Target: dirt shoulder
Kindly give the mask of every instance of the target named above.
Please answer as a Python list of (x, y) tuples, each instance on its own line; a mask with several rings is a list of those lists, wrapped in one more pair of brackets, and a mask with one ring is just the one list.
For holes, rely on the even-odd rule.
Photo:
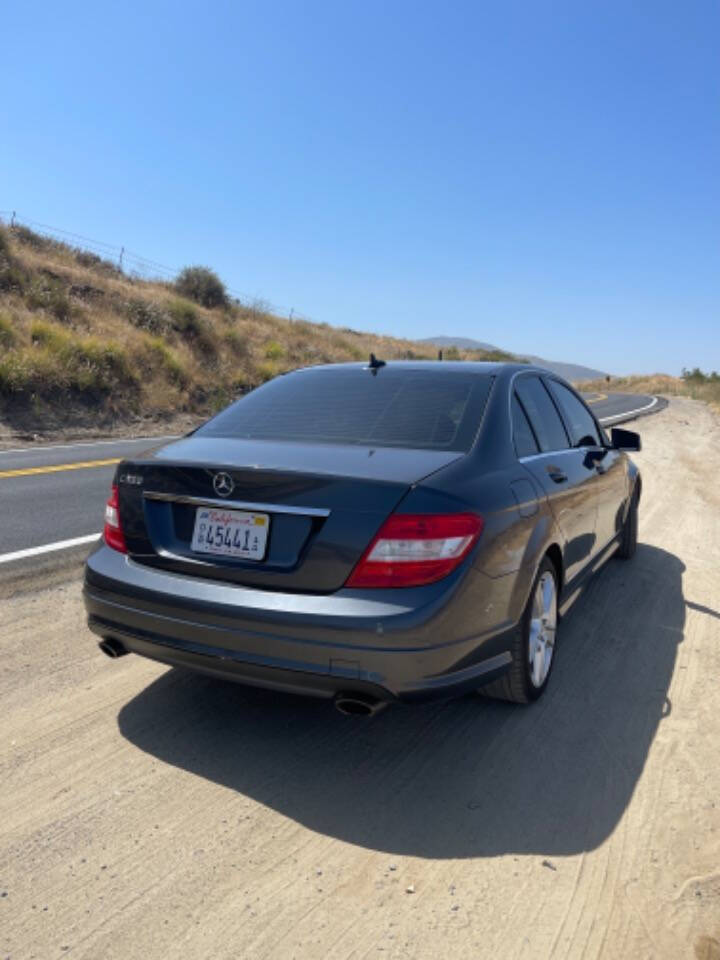
[(78, 579), (2, 600), (0, 694), (4, 733), (0, 749), (0, 956), (162, 960), (166, 958), (433, 958), (715, 958), (720, 940), (720, 493), (720, 427), (705, 405), (678, 397), (665, 412), (640, 422), (644, 487), (638, 556), (630, 563), (611, 561), (565, 621), (553, 688), (540, 704), (524, 709), (474, 698), (415, 708), (392, 708), (369, 722), (340, 717), (328, 705), (205, 679), (131, 657), (113, 663), (100, 655), (84, 624)]
[(154, 417), (99, 421), (97, 417), (89, 413), (83, 418), (76, 416), (69, 422), (63, 419), (61, 406), (53, 419), (44, 419), (41, 427), (37, 417), (31, 417), (25, 422), (15, 417), (12, 424), (0, 416), (0, 451), (29, 443), (39, 447), (45, 444), (79, 441), (92, 441), (174, 435), (184, 435), (208, 418), (196, 415), (182, 414), (160, 418)]

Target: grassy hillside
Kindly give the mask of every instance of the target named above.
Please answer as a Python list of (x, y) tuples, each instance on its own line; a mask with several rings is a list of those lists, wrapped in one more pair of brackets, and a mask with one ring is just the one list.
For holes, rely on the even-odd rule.
[[(383, 359), (436, 358), (436, 350), (426, 344), (302, 321), (292, 321), (227, 297), (221, 284), (211, 297), (190, 282), (172, 284), (131, 279), (110, 262), (19, 227), (0, 227), (0, 418), (11, 426), (43, 432), (49, 426), (106, 426), (143, 416), (161, 420), (181, 414), (207, 416), (237, 395), (284, 371), (313, 363), (365, 360), (371, 351)], [(463, 359), (504, 359), (510, 356), (499, 351), (455, 350), (444, 354)]]
[(603, 379), (595, 381), (583, 381), (577, 386), (585, 391), (632, 393), (656, 395), (676, 395), (689, 396), (703, 401), (711, 405), (716, 411), (720, 413), (720, 376), (716, 373), (705, 374), (697, 369), (690, 371), (685, 371), (682, 377), (675, 377), (664, 374), (642, 375), (612, 378), (609, 383)]

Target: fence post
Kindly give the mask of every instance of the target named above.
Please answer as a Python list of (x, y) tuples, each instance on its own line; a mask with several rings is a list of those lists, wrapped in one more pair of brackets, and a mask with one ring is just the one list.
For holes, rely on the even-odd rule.
[(121, 249), (119, 257), (119, 268), (122, 272), (123, 268), (124, 245)]

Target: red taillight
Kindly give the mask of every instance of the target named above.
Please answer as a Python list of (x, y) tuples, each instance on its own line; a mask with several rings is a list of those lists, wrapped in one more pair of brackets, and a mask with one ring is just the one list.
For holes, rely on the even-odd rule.
[(103, 535), (104, 539), (108, 546), (120, 552), (127, 553), (127, 549), (120, 519), (119, 510), (118, 487), (113, 484), (111, 489), (111, 493), (105, 508), (105, 521)]
[(483, 529), (483, 519), (479, 515), (471, 513), (408, 515), (393, 514), (385, 522), (346, 582), (347, 587), (410, 587), (434, 582), (448, 575), (462, 560), (475, 544)]

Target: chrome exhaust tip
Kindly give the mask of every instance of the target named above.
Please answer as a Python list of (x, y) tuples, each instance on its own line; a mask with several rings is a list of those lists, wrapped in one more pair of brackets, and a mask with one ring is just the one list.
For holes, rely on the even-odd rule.
[(336, 710), (345, 716), (373, 716), (380, 712), (387, 706), (387, 702), (369, 697), (363, 694), (345, 693), (338, 693), (334, 699), (334, 705)]
[(101, 651), (107, 656), (113, 659), (115, 659), (128, 654), (129, 652), (124, 646), (123, 644), (113, 638), (105, 638), (100, 641), (98, 645)]

